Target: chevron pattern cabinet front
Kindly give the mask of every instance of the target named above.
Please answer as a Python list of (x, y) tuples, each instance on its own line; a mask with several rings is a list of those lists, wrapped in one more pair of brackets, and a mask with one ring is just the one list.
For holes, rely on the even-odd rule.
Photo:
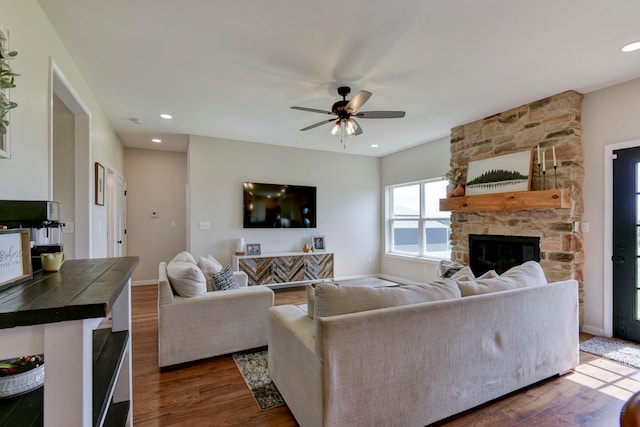
[(297, 254), (272, 256), (251, 256), (247, 257), (241, 256), (233, 256), (236, 270), (244, 271), (248, 276), (248, 282), (249, 286), (290, 283), (329, 279), (333, 278), (334, 270), (334, 259), (332, 253)]

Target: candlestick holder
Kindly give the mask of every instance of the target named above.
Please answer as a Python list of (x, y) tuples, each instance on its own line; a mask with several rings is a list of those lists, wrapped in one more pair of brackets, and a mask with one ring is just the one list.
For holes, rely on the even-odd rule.
[(557, 165), (554, 165), (554, 188), (556, 189), (558, 188), (557, 183)]
[(538, 169), (538, 189), (540, 190), (542, 188), (541, 177), (541, 163), (537, 163)]
[(543, 170), (542, 172), (543, 176), (542, 189), (545, 190), (546, 190), (546, 170)]

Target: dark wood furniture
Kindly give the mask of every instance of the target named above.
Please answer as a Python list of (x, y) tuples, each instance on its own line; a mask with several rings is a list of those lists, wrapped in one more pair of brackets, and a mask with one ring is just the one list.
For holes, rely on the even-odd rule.
[[(73, 425), (78, 426), (127, 425), (132, 423), (131, 346), (131, 317), (130, 278), (139, 261), (137, 257), (114, 258), (67, 261), (59, 272), (36, 272), (32, 279), (0, 293), (0, 359), (40, 353), (45, 353), (45, 386), (29, 393), (0, 401), (0, 426), (29, 425)], [(110, 322), (102, 322), (110, 316)]]

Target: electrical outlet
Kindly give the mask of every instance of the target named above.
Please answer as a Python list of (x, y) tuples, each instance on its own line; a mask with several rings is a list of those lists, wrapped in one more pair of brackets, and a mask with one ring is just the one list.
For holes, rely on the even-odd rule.
[(590, 228), (590, 224), (587, 222), (583, 222), (581, 225), (581, 230), (584, 234), (585, 233), (589, 232)]
[(200, 222), (199, 225), (199, 229), (202, 230), (207, 230), (211, 229), (211, 223), (209, 222)]

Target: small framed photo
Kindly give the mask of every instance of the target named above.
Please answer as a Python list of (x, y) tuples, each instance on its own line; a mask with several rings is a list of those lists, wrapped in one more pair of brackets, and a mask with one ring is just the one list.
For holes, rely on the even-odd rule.
[(324, 251), (325, 249), (325, 237), (322, 235), (318, 235), (316, 236), (312, 236), (312, 244), (315, 250), (318, 251)]
[(246, 244), (246, 251), (247, 255), (251, 256), (252, 255), (261, 255), (261, 245), (256, 243), (252, 243), (250, 244)]
[(95, 204), (100, 206), (104, 206), (105, 174), (105, 169), (100, 163), (96, 162), (95, 165)]

